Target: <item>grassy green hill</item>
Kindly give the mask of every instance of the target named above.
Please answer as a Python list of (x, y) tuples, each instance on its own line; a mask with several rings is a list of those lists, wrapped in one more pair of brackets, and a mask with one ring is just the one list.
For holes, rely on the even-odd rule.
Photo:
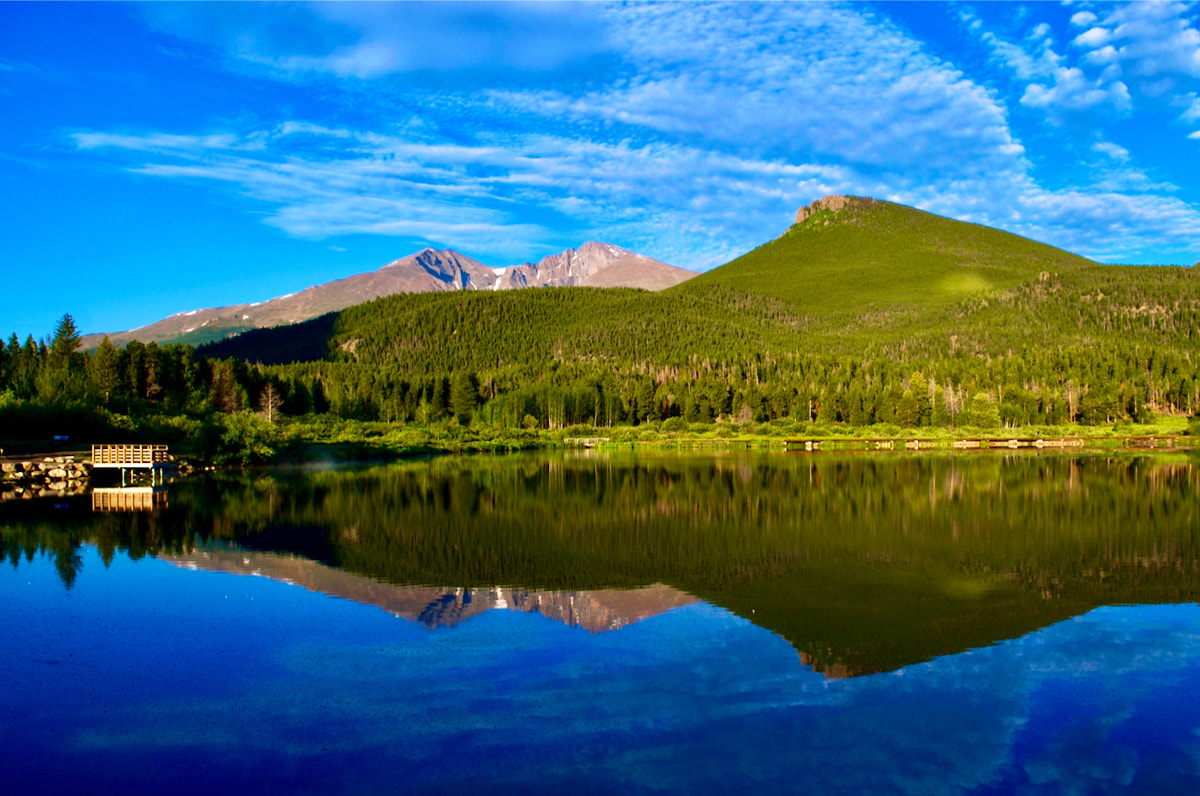
[(828, 209), (829, 199), (810, 205), (812, 214), (782, 235), (727, 264), (674, 289), (679, 293), (709, 285), (733, 286), (757, 294), (775, 297), (806, 313), (856, 313), (914, 308), (927, 309), (949, 305), (970, 297), (1013, 288), (1045, 273), (1062, 273), (1101, 267), (1096, 263), (1046, 245), (988, 227), (956, 221), (897, 204), (870, 199), (848, 197), (844, 208)]

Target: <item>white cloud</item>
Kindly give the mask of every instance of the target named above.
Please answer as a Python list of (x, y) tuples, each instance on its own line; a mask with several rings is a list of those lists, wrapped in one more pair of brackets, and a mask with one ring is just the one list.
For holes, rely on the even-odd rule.
[[(131, 171), (147, 176), (226, 184), (269, 208), (264, 221), (291, 234), (311, 238), (357, 233), (419, 238), (435, 243), (508, 256), (525, 255), (554, 237), (548, 229), (519, 221), (520, 211), (534, 206), (559, 212), (579, 231), (577, 243), (590, 237), (614, 238), (662, 259), (693, 267), (716, 266), (741, 253), (764, 217), (777, 232), (785, 228), (795, 207), (821, 195), (854, 186), (877, 193), (878, 187), (844, 167), (749, 159), (674, 144), (608, 144), (541, 135), (497, 136), (479, 144), (415, 141), (408, 138), (340, 129), (325, 131), (329, 139), (347, 143), (334, 158), (302, 153), (291, 145), (297, 130), (320, 136), (321, 126), (292, 121), (251, 136), (263, 144), (256, 150), (232, 150), (223, 145), (241, 138), (233, 134), (209, 137), (92, 134), (75, 136), (80, 150), (100, 142), (135, 157), (158, 156), (153, 161), (130, 164)], [(158, 141), (210, 141), (214, 145), (163, 149)]]
[(1188, 139), (1195, 140), (1200, 140), (1200, 129), (1188, 135)]
[[(634, 76), (576, 96), (554, 91), (496, 91), (489, 95), (497, 105), (514, 111), (631, 128), (671, 137), (697, 137), (722, 146), (749, 147), (780, 153), (808, 151), (840, 163), (932, 170), (941, 167), (991, 170), (1007, 168), (1022, 148), (1009, 131), (1005, 109), (986, 88), (972, 82), (954, 67), (936, 59), (888, 22), (847, 8), (803, 4), (735, 5), (667, 4), (616, 8), (608, 25), (613, 42), (638, 65)], [(741, 30), (755, 30), (755, 36), (739, 35)]]
[(84, 150), (108, 148), (177, 153), (181, 154), (215, 150), (261, 149), (263, 145), (259, 137), (244, 139), (231, 133), (220, 133), (205, 135), (180, 135), (159, 133), (144, 135), (96, 132), (79, 132), (71, 135), (77, 147)]
[(1097, 48), (1105, 45), (1112, 40), (1113, 36), (1112, 32), (1106, 28), (1098, 27), (1093, 27), (1076, 37), (1072, 42), (1073, 46), (1092, 48)]
[(1093, 151), (1103, 154), (1117, 161), (1124, 162), (1129, 160), (1130, 154), (1128, 150), (1118, 145), (1104, 141), (1094, 143), (1091, 147)]
[(1079, 68), (1055, 68), (1052, 74), (1054, 84), (1049, 86), (1038, 83), (1032, 83), (1028, 85), (1021, 99), (1022, 104), (1037, 108), (1053, 108), (1071, 110), (1084, 110), (1103, 105), (1110, 105), (1117, 110), (1128, 111), (1132, 106), (1132, 100), (1127, 86), (1121, 81), (1105, 82), (1104, 78), (1089, 80)]
[[(1054, 50), (1050, 40), (1039, 37), (1033, 49), (1011, 42), (980, 26), (974, 30), (991, 52), (993, 60), (1008, 69), (1015, 79), (1024, 86), (1020, 101), (1022, 105), (1052, 111), (1081, 111), (1107, 106), (1124, 113), (1131, 110), (1132, 99), (1125, 83), (1118, 79), (1121, 71), (1107, 69), (1096, 77), (1090, 77), (1079, 67), (1069, 65), (1067, 58)], [(1102, 45), (1108, 31), (1093, 27), (1075, 39), (1076, 44), (1085, 43), (1097, 47), (1085, 59), (1094, 56), (1093, 61), (1098, 64), (1111, 55)]]
[(1085, 27), (1094, 23), (1097, 19), (1096, 15), (1088, 11), (1081, 11), (1071, 16), (1070, 22), (1073, 26), (1080, 27)]
[(1031, 30), (1026, 38), (1031, 41), (1040, 42), (1049, 38), (1052, 29), (1048, 23), (1043, 22), (1036, 25)]
[(1120, 54), (1114, 46), (1106, 45), (1087, 53), (1084, 57), (1084, 61), (1095, 65), (1102, 66), (1117, 65), (1120, 61)]
[(1113, 28), (1113, 40), (1117, 42), (1122, 61), (1129, 64), (1133, 72), (1147, 76), (1153, 76), (1166, 73), (1200, 77), (1200, 31), (1195, 27), (1192, 17), (1192, 4), (1177, 2), (1153, 2), (1149, 3), (1132, 3), (1112, 8), (1103, 21), (1106, 26)]
[(1192, 92), (1187, 94), (1176, 97), (1173, 103), (1178, 107), (1184, 108), (1179, 118), (1181, 122), (1188, 123), (1196, 121), (1200, 121), (1200, 94)]

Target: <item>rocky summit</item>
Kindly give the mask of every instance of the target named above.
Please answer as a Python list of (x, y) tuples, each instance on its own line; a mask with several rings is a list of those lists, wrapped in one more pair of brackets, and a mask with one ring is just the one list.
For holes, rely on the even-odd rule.
[(875, 203), (874, 199), (841, 195), (830, 195), (814, 201), (807, 206), (800, 208), (797, 214), (795, 224), (801, 224), (821, 211), (824, 210), (836, 213), (853, 204), (868, 204)]

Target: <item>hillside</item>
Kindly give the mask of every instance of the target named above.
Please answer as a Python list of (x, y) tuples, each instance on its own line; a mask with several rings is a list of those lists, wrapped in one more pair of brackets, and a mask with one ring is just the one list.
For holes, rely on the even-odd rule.
[(830, 196), (799, 210), (795, 224), (778, 238), (674, 290), (681, 295), (719, 285), (777, 299), (802, 318), (808, 342), (831, 352), (893, 356), (964, 354), (995, 356), (1034, 347), (1043, 349), (1103, 343), (1181, 346), (1194, 349), (1193, 333), (1200, 324), (1200, 275), (1194, 269), (1160, 266), (1106, 266), (1044, 244), (984, 226), (953, 220), (901, 205), (867, 198)]
[(998, 230), (942, 217), (904, 206), (867, 198), (832, 196), (821, 199), (798, 211), (796, 223), (780, 237), (715, 270), (701, 275), (688, 286), (723, 285), (777, 298), (806, 313), (856, 312), (945, 306), (973, 296), (1010, 289), (1044, 274), (1060, 274), (1101, 267), (1096, 263), (1058, 249)]
[[(537, 262), (494, 269), (452, 250), (437, 251), (429, 248), (389, 263), (377, 270), (318, 285), (267, 301), (183, 312), (135, 330), (108, 334), (114, 345), (122, 346), (131, 340), (199, 344), (217, 341), (248, 330), (293, 324), (392, 294), (458, 291), (495, 291), (538, 287), (569, 286), (638, 287), (656, 291), (674, 285), (694, 276), (693, 272), (677, 268), (609, 244), (589, 242)], [(84, 348), (95, 348), (105, 335), (95, 334), (83, 337)]]

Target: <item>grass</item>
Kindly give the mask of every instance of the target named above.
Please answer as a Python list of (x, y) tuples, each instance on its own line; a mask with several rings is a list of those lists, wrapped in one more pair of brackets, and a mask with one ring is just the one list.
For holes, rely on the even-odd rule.
[(868, 306), (900, 308), (929, 308), (957, 301), (967, 295), (1014, 287), (1042, 273), (1102, 267), (1078, 256), (998, 230), (948, 219), (904, 206), (873, 200), (859, 200), (839, 212), (821, 211), (778, 238), (721, 267), (672, 289), (682, 293), (708, 285), (727, 285), (783, 300), (807, 313), (858, 311)]

